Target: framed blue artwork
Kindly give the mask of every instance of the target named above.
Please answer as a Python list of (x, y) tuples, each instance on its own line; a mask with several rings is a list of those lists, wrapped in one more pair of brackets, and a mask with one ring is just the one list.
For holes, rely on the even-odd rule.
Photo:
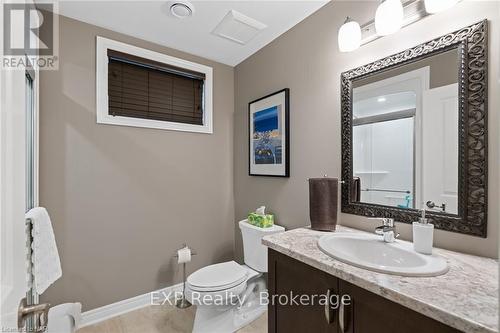
[(279, 91), (253, 101), (249, 103), (249, 175), (255, 176), (289, 177), (290, 172), (289, 161), (289, 89), (286, 88)]

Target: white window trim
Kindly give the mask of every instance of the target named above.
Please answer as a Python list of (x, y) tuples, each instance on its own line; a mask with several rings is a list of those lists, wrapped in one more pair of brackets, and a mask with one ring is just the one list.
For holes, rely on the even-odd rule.
[[(127, 44), (102, 37), (97, 36), (96, 47), (96, 102), (97, 124), (106, 124), (149, 128), (213, 134), (213, 114), (212, 110), (213, 92), (213, 71), (211, 67), (149, 50)], [(170, 65), (198, 72), (205, 74), (204, 93), (203, 125), (197, 125), (155, 120), (109, 115), (108, 110), (108, 59), (107, 52), (108, 48), (114, 50), (140, 57), (164, 63)]]

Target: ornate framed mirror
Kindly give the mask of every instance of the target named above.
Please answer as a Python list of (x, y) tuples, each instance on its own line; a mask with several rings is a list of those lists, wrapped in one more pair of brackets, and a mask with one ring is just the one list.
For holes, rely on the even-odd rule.
[(345, 72), (341, 76), (342, 144), (342, 191), (341, 208), (344, 213), (375, 217), (393, 217), (396, 221), (409, 223), (417, 220), (422, 208), (427, 209), (427, 216), (438, 229), (485, 237), (487, 229), (487, 22), (485, 20), (401, 52)]

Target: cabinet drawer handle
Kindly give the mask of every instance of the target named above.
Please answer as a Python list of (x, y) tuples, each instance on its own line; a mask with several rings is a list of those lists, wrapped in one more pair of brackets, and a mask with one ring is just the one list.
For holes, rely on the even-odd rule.
[(344, 304), (344, 303), (341, 299), (339, 309), (339, 323), (340, 333), (345, 333), (348, 329), (348, 323), (346, 323), (345, 316), (345, 312), (346, 312)]
[(331, 324), (334, 320), (334, 315), (333, 310), (330, 303), (331, 292), (329, 288), (326, 295), (327, 297), (324, 308), (325, 314), (325, 318), (328, 324)]
[(344, 307), (343, 302), (340, 302), (339, 315), (339, 322), (340, 332), (343, 333), (345, 332), (344, 317)]

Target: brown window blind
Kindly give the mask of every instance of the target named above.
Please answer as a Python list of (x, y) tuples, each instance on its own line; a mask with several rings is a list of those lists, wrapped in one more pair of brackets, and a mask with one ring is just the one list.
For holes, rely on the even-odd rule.
[(108, 114), (115, 116), (121, 116), (191, 124), (203, 125), (203, 87), (205, 76), (204, 74), (176, 67), (112, 50), (108, 50)]

